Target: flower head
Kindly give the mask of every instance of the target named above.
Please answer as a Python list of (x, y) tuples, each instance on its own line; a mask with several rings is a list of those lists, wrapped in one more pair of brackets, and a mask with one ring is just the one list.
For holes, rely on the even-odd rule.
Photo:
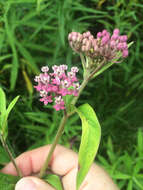
[(46, 66), (45, 66), (41, 68), (42, 74), (41, 72), (39, 76), (36, 76), (34, 80), (38, 83), (34, 88), (40, 93), (40, 101), (44, 103), (46, 105), (49, 103), (53, 102), (56, 104), (53, 106), (57, 111), (60, 110), (65, 109), (65, 103), (63, 99), (64, 96), (69, 95), (77, 96), (80, 86), (77, 79), (76, 74), (77, 73), (79, 69), (77, 67), (73, 67), (72, 66), (71, 71), (67, 72), (68, 67), (66, 66), (68, 65), (59, 65), (61, 66), (54, 65), (52, 68), (53, 72), (49, 73), (49, 68)]
[(116, 59), (124, 58), (128, 56), (128, 52), (127, 37), (126, 35), (119, 35), (120, 32), (119, 29), (114, 29), (112, 36), (108, 31), (104, 29), (102, 32), (98, 32), (96, 38), (94, 38), (92, 34), (89, 31), (82, 34), (81, 34), (77, 32), (71, 32), (68, 37), (69, 43), (71, 47), (74, 51), (78, 53), (82, 53), (93, 60), (99, 59), (107, 61), (113, 61)]

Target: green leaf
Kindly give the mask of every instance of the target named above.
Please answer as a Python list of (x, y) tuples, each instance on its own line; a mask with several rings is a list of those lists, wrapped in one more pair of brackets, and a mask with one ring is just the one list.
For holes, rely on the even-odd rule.
[(37, 11), (40, 12), (41, 6), (41, 4), (43, 0), (37, 0)]
[(142, 184), (134, 177), (133, 176), (133, 180), (140, 189), (141, 190), (143, 190), (143, 184)]
[(8, 14), (10, 7), (10, 3), (8, 2), (5, 7), (5, 12), (4, 16), (5, 28), (7, 36), (8, 42), (11, 47), (12, 52), (13, 56), (11, 57), (13, 57), (12, 62), (11, 74), (10, 79), (10, 89), (13, 90), (14, 90), (15, 87), (18, 74), (18, 64), (19, 66), (18, 60), (18, 56), (15, 44), (15, 39), (14, 32), (12, 28), (9, 24), (8, 19)]
[(80, 117), (82, 122), (82, 134), (80, 147), (79, 152), (79, 170), (77, 176), (76, 189), (78, 190), (85, 177), (89, 170), (93, 162), (98, 149), (100, 143), (101, 133), (101, 128), (96, 115), (94, 111), (90, 105), (89, 104), (85, 104), (76, 109), (76, 110)]
[(0, 56), (0, 63), (4, 60), (9, 58), (12, 57), (12, 54), (6, 54), (8, 55)]
[(39, 74), (39, 70), (36, 64), (34, 59), (29, 52), (22, 44), (23, 43), (19, 43), (16, 39), (15, 42), (21, 55), (25, 58), (25, 60), (29, 61), (25, 63), (27, 63), (30, 68), (31, 66), (32, 71), (36, 74)]
[(2, 88), (0, 88), (0, 130), (2, 128), (2, 124), (4, 117), (4, 116), (6, 109), (6, 97), (4, 91), (3, 92)]
[(130, 180), (127, 187), (127, 190), (132, 190), (133, 188), (133, 182), (134, 181)]
[(1, 113), (5, 112), (6, 108), (6, 97), (4, 91), (3, 92), (2, 88), (0, 88), (0, 111)]
[(96, 77), (106, 70), (114, 64), (116, 63), (113, 62), (111, 62), (109, 63), (103, 67), (96, 73), (95, 72), (94, 79)]
[(143, 153), (143, 134), (141, 128), (139, 128), (137, 135), (137, 150), (140, 157), (142, 157)]
[(53, 174), (50, 174), (46, 175), (47, 176), (43, 179), (55, 188), (57, 189), (55, 190), (63, 190), (63, 187), (59, 176)]
[(114, 173), (114, 177), (113, 175), (114, 179), (123, 179), (121, 180), (125, 179), (123, 180), (127, 179), (131, 179), (131, 176), (130, 175), (119, 172), (115, 174)]
[(0, 164), (3, 165), (9, 162), (10, 160), (6, 152), (2, 146), (0, 146)]
[(20, 178), (16, 176), (7, 175), (7, 174), (0, 173), (0, 190), (14, 190), (15, 185)]
[(7, 136), (7, 120), (10, 112), (18, 100), (19, 98), (19, 96), (18, 96), (14, 98), (9, 105), (5, 113), (2, 125), (2, 132), (4, 136), (5, 139)]

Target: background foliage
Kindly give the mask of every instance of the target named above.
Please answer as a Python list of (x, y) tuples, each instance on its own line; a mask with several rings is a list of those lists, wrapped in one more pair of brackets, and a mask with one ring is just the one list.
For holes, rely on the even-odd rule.
[[(11, 101), (16, 95), (20, 95), (21, 97), (9, 119), (9, 140), (12, 147), (15, 151), (16, 155), (28, 149), (34, 148), (51, 142), (57, 129), (57, 124), (61, 117), (60, 113), (53, 110), (50, 105), (44, 107), (38, 100), (38, 96), (33, 89), (33, 79), (35, 75), (39, 73), (41, 66), (46, 65), (51, 66), (55, 64), (63, 64), (74, 65), (80, 67), (80, 60), (78, 55), (74, 54), (68, 44), (67, 36), (69, 32), (74, 31), (84, 32), (82, 31), (90, 30), (94, 36), (99, 31), (105, 28), (111, 32), (115, 28), (119, 28), (122, 34), (128, 34), (129, 42), (134, 41), (134, 43), (130, 49), (129, 57), (121, 63), (115, 65), (100, 76), (97, 77), (95, 81), (91, 81), (81, 97), (79, 104), (87, 102), (94, 107), (102, 127), (102, 141), (100, 147), (98, 160), (107, 168), (111, 171), (114, 165), (114, 161), (119, 160), (117, 170), (120, 168), (120, 173), (124, 174), (127, 171), (135, 170), (136, 160), (141, 160), (143, 156), (139, 155), (135, 152), (135, 147), (138, 129), (140, 128), (140, 135), (143, 128), (143, 108), (142, 104), (143, 84), (143, 56), (142, 52), (143, 48), (143, 35), (141, 35), (143, 30), (143, 23), (142, 19), (143, 9), (142, 1), (136, 0), (129, 1), (119, 0), (118, 1), (112, 0), (87, 0), (89, 1), (79, 0), (75, 1), (69, 0), (9, 0), (0, 0), (0, 85), (5, 91), (7, 95), (7, 102)], [(77, 116), (73, 116), (66, 125), (65, 134), (62, 138), (60, 143), (77, 150), (80, 141), (81, 129), (79, 120)], [(128, 180), (129, 176), (119, 177), (115, 177), (122, 180), (116, 180), (120, 187), (131, 189), (143, 189), (141, 186), (136, 185), (135, 180)], [(7, 156), (3, 154), (3, 150), (0, 146), (0, 162), (3, 163), (7, 162)], [(107, 144), (114, 144), (114, 158), (111, 162), (111, 156), (113, 153), (113, 149), (105, 144), (109, 140), (109, 136), (112, 142)], [(143, 172), (143, 168), (139, 168), (136, 173)], [(124, 161), (124, 159), (130, 163), (128, 167)], [(108, 167), (104, 162), (109, 162)], [(139, 152), (143, 155), (143, 149)], [(82, 76), (80, 71), (79, 78)], [(127, 169), (132, 165), (133, 168)]]

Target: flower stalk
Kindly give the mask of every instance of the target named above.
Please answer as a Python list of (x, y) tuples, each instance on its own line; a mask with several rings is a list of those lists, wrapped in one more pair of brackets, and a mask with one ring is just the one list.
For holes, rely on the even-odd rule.
[(64, 130), (64, 127), (66, 122), (68, 118), (68, 116), (65, 110), (64, 113), (64, 114), (59, 127), (56, 135), (52, 145), (51, 144), (50, 150), (48, 154), (47, 158), (40, 172), (39, 177), (42, 178), (43, 178), (45, 174), (49, 164), (51, 160), (51, 158), (58, 142)]
[[(86, 86), (88, 82), (94, 78), (95, 74), (101, 70), (101, 73), (104, 69), (104, 66), (106, 66), (110, 63), (114, 63), (117, 59), (119, 60), (128, 57), (128, 52), (127, 35), (119, 35), (120, 32), (119, 29), (114, 29), (112, 36), (107, 30), (103, 30), (102, 32), (98, 32), (96, 38), (92, 35), (89, 31), (82, 34), (75, 32), (71, 32), (68, 37), (69, 43), (71, 47), (74, 51), (80, 55), (82, 65), (83, 69), (83, 81), (81, 85), (79, 85), (76, 75), (79, 69), (76, 67), (72, 67), (70, 72), (67, 71), (68, 67), (65, 65), (61, 65), (59, 66), (55, 65), (52, 67), (53, 71), (52, 73), (49, 73), (49, 68), (46, 66), (41, 68), (42, 72), (39, 76), (35, 76), (35, 81), (39, 85), (35, 86), (36, 90), (40, 92), (40, 97), (41, 95), (40, 101), (46, 105), (49, 103), (54, 102), (55, 105), (53, 106), (56, 111), (63, 110), (64, 114), (52, 145), (51, 145), (49, 153), (45, 162), (40, 172), (39, 177), (43, 178), (45, 174), (52, 157), (52, 155), (60, 138), (63, 133), (65, 124), (67, 120), (71, 115), (75, 113), (75, 110), (71, 108), (74, 107), (82, 92)], [(74, 96), (70, 102), (66, 102), (66, 98), (63, 98), (68, 95)]]

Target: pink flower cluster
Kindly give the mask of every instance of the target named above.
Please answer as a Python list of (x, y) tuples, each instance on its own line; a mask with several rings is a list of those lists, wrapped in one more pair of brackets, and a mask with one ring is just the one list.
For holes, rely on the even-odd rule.
[[(119, 29), (114, 29), (112, 36), (107, 30), (103, 30), (102, 32), (98, 32), (96, 38), (93, 37), (89, 31), (82, 34), (81, 34), (77, 32), (71, 32), (68, 37), (69, 43), (73, 50), (78, 53), (84, 53), (85, 55), (94, 59), (99, 58), (105, 58), (105, 60), (110, 61), (114, 59), (123, 58), (127, 57), (128, 55), (128, 54), (127, 35), (119, 35)], [(119, 53), (120, 51), (120, 55)]]
[(40, 92), (40, 100), (42, 103), (43, 101), (45, 105), (54, 101), (55, 105), (53, 106), (57, 111), (60, 110), (65, 109), (65, 103), (63, 99), (64, 96), (69, 95), (77, 96), (80, 86), (77, 79), (76, 74), (77, 73), (79, 69), (76, 67), (72, 67), (70, 72), (67, 72), (68, 67), (66, 66), (68, 65), (59, 65), (61, 66), (54, 65), (52, 68), (53, 72), (49, 74), (49, 70), (48, 66), (45, 66), (41, 68), (42, 73), (38, 76), (36, 76), (34, 80), (38, 83), (38, 85), (33, 87), (38, 91)]

